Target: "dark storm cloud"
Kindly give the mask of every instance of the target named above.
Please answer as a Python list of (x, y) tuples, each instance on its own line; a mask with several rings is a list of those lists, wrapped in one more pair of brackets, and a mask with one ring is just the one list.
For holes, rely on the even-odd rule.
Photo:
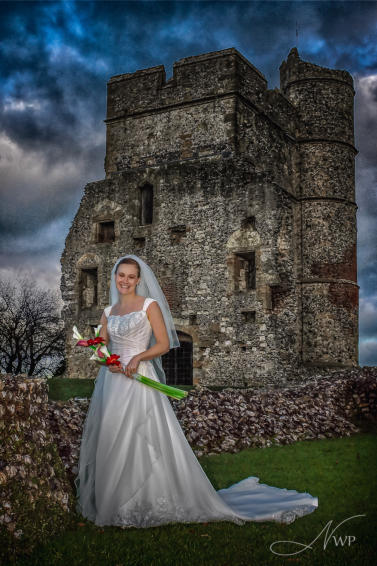
[[(359, 153), (356, 158), (356, 200), (358, 207), (357, 216), (358, 238), (358, 279), (360, 287), (360, 335), (362, 339), (371, 339), (373, 333), (376, 339), (375, 359), (377, 364), (377, 229), (377, 145), (376, 141), (377, 123), (377, 106), (376, 102), (377, 80), (377, 73), (375, 69), (374, 74), (363, 77), (358, 77), (355, 86), (356, 93), (355, 102), (355, 143)], [(371, 321), (374, 317), (374, 331), (371, 330)]]
[(19, 266), (30, 268), (51, 286), (59, 283), (59, 262), (66, 235), (79, 204), (85, 184), (104, 177), (106, 97), (106, 82), (114, 75), (163, 64), (169, 79), (174, 61), (184, 57), (236, 46), (268, 79), (268, 88), (279, 87), (279, 67), (293, 46), (297, 46), (302, 59), (327, 67), (347, 70), (353, 75), (355, 90), (355, 144), (359, 152), (356, 161), (356, 192), (358, 227), (358, 276), (360, 288), (360, 361), (377, 363), (377, 235), (375, 227), (377, 223), (377, 153), (376, 149), (377, 113), (377, 2), (372, 2), (83, 2), (0, 2), (0, 67), (2, 80), (0, 84), (0, 231), (0, 273), (12, 273)]
[[(1, 250), (12, 248), (20, 255), (25, 236), (35, 235), (34, 245), (45, 251), (46, 240), (43, 229), (45, 223), (53, 224), (61, 217), (72, 216), (84, 184), (103, 175), (105, 98), (106, 79), (98, 80), (98, 68), (87, 47), (93, 40), (84, 38), (87, 34), (80, 24), (75, 25), (76, 17), (69, 3), (27, 3), (0, 3), (1, 32), (3, 39), (0, 50), (3, 81), (0, 106), (0, 165), (2, 174), (0, 224), (2, 232)], [(59, 240), (65, 240), (60, 233)]]

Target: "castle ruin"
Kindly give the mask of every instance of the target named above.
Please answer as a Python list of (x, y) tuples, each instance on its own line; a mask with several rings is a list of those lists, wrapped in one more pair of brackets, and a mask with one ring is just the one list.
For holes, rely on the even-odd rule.
[(111, 77), (107, 84), (107, 97), (105, 179), (87, 184), (80, 205), (67, 236), (62, 258), (61, 292), (65, 305), (63, 312), (66, 328), (67, 377), (95, 377), (98, 370), (85, 351), (75, 348), (71, 330), (74, 323), (87, 337), (98, 324), (103, 310), (109, 303), (110, 272), (118, 257), (132, 252), (151, 265), (167, 297), (182, 346), (162, 356), (168, 383), (262, 387), (297, 379), (311, 368), (344, 368), (358, 365), (358, 295), (356, 249), (357, 238), (354, 165), (357, 152), (354, 145), (353, 78), (347, 71), (326, 68), (301, 60), (295, 47), (280, 67), (280, 89), (268, 90), (265, 76), (234, 48), (188, 57), (174, 63), (173, 76), (167, 81), (163, 65)]

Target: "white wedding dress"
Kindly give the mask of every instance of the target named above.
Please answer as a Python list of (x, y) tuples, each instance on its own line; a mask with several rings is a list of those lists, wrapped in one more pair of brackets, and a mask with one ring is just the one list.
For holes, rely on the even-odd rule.
[[(187, 440), (167, 396), (124, 375), (110, 372), (106, 367), (100, 367), (83, 429), (78, 474), (75, 480), (77, 495), (77, 511), (98, 526), (107, 525), (145, 527), (157, 526), (171, 522), (195, 522), (228, 521), (241, 525), (248, 521), (273, 521), (290, 524), (297, 518), (312, 512), (318, 507), (318, 498), (309, 494), (260, 484), (258, 477), (251, 476), (225, 489), (215, 490), (198, 461)], [(143, 309), (123, 315), (109, 315), (111, 306), (104, 310), (108, 319), (109, 351), (120, 356), (121, 363), (127, 364), (133, 356), (147, 349), (152, 331), (146, 312), (149, 305), (154, 299), (146, 298)], [(152, 361), (140, 361), (137, 372), (158, 381)]]

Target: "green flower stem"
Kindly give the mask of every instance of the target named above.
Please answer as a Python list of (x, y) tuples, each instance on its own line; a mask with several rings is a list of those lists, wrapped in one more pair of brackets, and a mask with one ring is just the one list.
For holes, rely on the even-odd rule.
[(149, 386), (171, 397), (179, 400), (187, 396), (188, 392), (159, 382), (138, 373), (133, 373), (132, 376), (137, 380), (145, 385)]
[[(153, 388), (175, 399), (179, 400), (187, 396), (188, 392), (159, 382), (135, 372), (132, 376), (141, 383), (145, 385)], [(90, 345), (89, 347), (96, 351), (99, 346)], [(101, 362), (105, 366), (107, 366), (106, 361)], [(110, 356), (112, 355), (109, 349)]]

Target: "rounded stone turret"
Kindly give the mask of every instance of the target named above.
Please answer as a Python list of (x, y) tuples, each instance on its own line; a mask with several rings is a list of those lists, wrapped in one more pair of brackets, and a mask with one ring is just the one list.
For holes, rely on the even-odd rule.
[(306, 365), (353, 366), (358, 364), (358, 297), (356, 247), (357, 238), (354, 163), (357, 152), (354, 146), (354, 92), (352, 76), (346, 71), (329, 69), (302, 60), (294, 47), (280, 67), (280, 78), (281, 90), (297, 109), (299, 129), (296, 133), (299, 161), (299, 205), (301, 209), (301, 264), (302, 314), (302, 360)]

